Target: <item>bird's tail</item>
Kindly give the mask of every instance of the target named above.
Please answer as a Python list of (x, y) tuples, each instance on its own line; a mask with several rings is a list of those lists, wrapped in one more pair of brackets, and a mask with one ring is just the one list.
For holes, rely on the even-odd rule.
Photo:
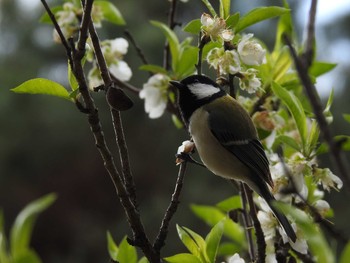
[(273, 202), (277, 200), (274, 197), (267, 188), (265, 189), (259, 189), (261, 190), (260, 193), (261, 195), (265, 200), (267, 202), (273, 213), (278, 220), (285, 232), (291, 240), (293, 242), (295, 242), (297, 238), (295, 233), (293, 229), (286, 216), (277, 209), (274, 207)]

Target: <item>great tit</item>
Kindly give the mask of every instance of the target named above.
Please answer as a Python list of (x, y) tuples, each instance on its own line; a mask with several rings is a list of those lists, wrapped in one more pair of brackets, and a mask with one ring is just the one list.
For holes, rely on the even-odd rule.
[(192, 75), (180, 81), (170, 81), (171, 85), (178, 89), (178, 105), (183, 119), (194, 142), (199, 155), (203, 163), (210, 171), (219, 176), (244, 182), (267, 202), (288, 236), (294, 243), (296, 240), (296, 235), (292, 227), (285, 216), (271, 204), (275, 199), (267, 186), (274, 187), (269, 168), (269, 162), (267, 158), (262, 145), (258, 137), (256, 129), (247, 111), (232, 97), (226, 93), (224, 89), (208, 77), (201, 75)]

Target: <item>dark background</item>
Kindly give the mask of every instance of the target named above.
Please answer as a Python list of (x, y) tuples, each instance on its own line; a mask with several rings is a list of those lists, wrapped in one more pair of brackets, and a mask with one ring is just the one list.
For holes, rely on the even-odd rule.
[[(58, 194), (58, 201), (40, 216), (34, 230), (33, 245), (45, 262), (109, 262), (106, 246), (106, 230), (110, 231), (118, 242), (130, 232), (113, 187), (95, 147), (85, 116), (78, 111), (72, 103), (52, 97), (11, 94), (10, 89), (31, 78), (43, 77), (57, 81), (67, 86), (65, 50), (52, 42), (52, 27), (38, 23), (38, 19), (44, 11), (39, 1), (28, 1), (0, 0), (0, 194), (0, 206), (4, 211), (7, 230), (19, 211), (29, 202), (47, 193), (54, 192)], [(156, 120), (149, 120), (144, 111), (143, 101), (130, 94), (136, 106), (123, 114), (133, 173), (135, 178), (142, 217), (151, 239), (155, 236), (174, 187), (177, 174), (174, 158), (178, 145), (187, 138), (186, 132), (175, 128), (168, 113)], [(319, 80), (318, 86), (325, 100), (331, 87), (335, 88), (334, 121), (332, 128), (335, 134), (349, 134), (349, 125), (343, 121), (341, 114), (349, 111), (349, 81), (350, 13), (318, 25), (318, 58), (340, 64), (333, 74)], [(204, 235), (210, 230), (203, 223), (195, 218), (188, 207), (191, 203), (212, 205), (233, 194), (235, 190), (223, 180), (198, 167), (190, 166), (187, 172), (179, 209), (174, 219), (163, 255), (171, 255), (184, 250), (176, 234), (175, 223), (186, 226)], [(164, 0), (130, 1), (113, 1), (123, 14), (127, 22), (127, 27), (117, 27), (109, 24), (100, 32), (101, 39), (121, 37), (125, 28), (131, 32), (151, 63), (160, 65), (164, 38), (158, 29), (150, 25), (149, 20), (158, 20), (166, 23), (169, 2)], [(347, 202), (350, 193), (345, 189), (339, 193), (334, 191), (328, 199), (335, 211), (335, 225), (349, 235), (350, 231), (347, 223), (350, 218)], [(94, 94), (105, 132), (113, 152), (117, 154), (109, 113), (102, 94)], [(180, 3), (177, 19), (185, 24), (191, 19), (198, 17), (205, 10), (200, 0), (189, 0), (188, 4)], [(250, 28), (246, 32), (252, 32), (272, 47), (274, 42), (276, 18)], [(133, 48), (129, 47), (126, 60), (133, 70), (132, 84), (140, 88), (148, 77), (147, 73), (136, 70), (141, 64)], [(291, 1), (300, 40), (307, 16), (307, 10), (302, 5), (310, 1)], [(233, 10), (245, 13), (255, 5), (280, 5), (279, 1), (234, 1)], [(328, 156), (323, 156), (320, 161), (322, 166), (329, 166)], [(49, 1), (51, 7), (58, 1)]]

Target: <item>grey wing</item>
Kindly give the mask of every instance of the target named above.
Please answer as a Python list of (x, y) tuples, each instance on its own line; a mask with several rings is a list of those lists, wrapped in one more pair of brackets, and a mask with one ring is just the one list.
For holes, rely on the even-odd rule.
[[(229, 116), (225, 116), (216, 111), (211, 111), (209, 115), (209, 126), (211, 131), (216, 138), (222, 145), (245, 165), (251, 169), (259, 178), (273, 187), (273, 182), (271, 178), (269, 167), (269, 163), (262, 145), (258, 139), (256, 133), (254, 126), (249, 116), (249, 124), (245, 118), (244, 122), (236, 119), (236, 123), (239, 125), (243, 123), (248, 126), (240, 127), (234, 127), (229, 119)], [(239, 134), (236, 134), (235, 130), (240, 129)]]

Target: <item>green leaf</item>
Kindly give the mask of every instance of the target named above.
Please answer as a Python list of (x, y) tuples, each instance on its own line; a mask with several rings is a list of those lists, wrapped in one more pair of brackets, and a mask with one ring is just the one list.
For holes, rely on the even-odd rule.
[(157, 27), (160, 28), (169, 43), (170, 50), (173, 62), (174, 61), (178, 61), (180, 49), (180, 44), (178, 39), (175, 33), (166, 25), (160, 22), (156, 21), (151, 21), (151, 23), (152, 25)]
[(341, 254), (339, 263), (346, 263), (350, 262), (350, 243), (349, 241), (343, 250)]
[(333, 122), (333, 115), (330, 110), (331, 107), (333, 102), (334, 96), (334, 89), (331, 89), (331, 92), (327, 101), (326, 107), (325, 108), (323, 112), (324, 115), (328, 124), (329, 124)]
[(233, 196), (218, 203), (216, 206), (217, 207), (226, 212), (228, 212), (235, 209), (240, 209), (242, 208), (241, 197), (237, 195), (238, 196)]
[(12, 89), (10, 90), (16, 93), (38, 94), (49, 95), (50, 95), (70, 100), (69, 94), (67, 90), (61, 85), (60, 84), (50, 80), (41, 78), (37, 78), (35, 79), (31, 79)]
[(268, 7), (262, 7), (256, 8), (252, 10), (243, 16), (239, 21), (235, 28), (235, 32), (237, 33), (250, 26), (257, 23), (262, 21), (268, 19), (288, 13), (291, 10), (282, 7), (274, 6), (270, 6)]
[(320, 132), (317, 121), (316, 120), (312, 120), (311, 126), (310, 130), (308, 134), (307, 141), (305, 149), (306, 157), (310, 157), (310, 156), (315, 149), (318, 142)]
[(349, 124), (350, 122), (350, 114), (343, 114), (343, 116), (344, 120), (348, 122)]
[(204, 46), (202, 53), (202, 59), (205, 60), (207, 56), (211, 49), (218, 47), (219, 48), (223, 46), (218, 42), (212, 42), (212, 41), (208, 43)]
[(0, 209), (0, 262), (3, 263), (10, 263), (10, 260), (7, 249), (7, 241), (4, 228), (4, 218), (3, 213)]
[(73, 91), (77, 90), (79, 86), (77, 81), (71, 69), (70, 63), (68, 61), (68, 79), (70, 86), (72, 90)]
[(240, 17), (240, 13), (238, 12), (234, 13), (234, 14), (229, 16), (226, 20), (226, 26), (230, 28), (234, 28), (238, 22)]
[(279, 209), (285, 214), (289, 214), (295, 220), (297, 224), (304, 236), (307, 241), (308, 245), (313, 256), (316, 257), (316, 262), (321, 263), (334, 263), (335, 261), (333, 253), (328, 244), (324, 236), (320, 230), (317, 224), (314, 223), (310, 216), (309, 216), (303, 211), (284, 203), (276, 203), (275, 206)]
[(181, 129), (182, 129), (184, 125), (183, 126), (183, 122), (174, 114), (172, 114), (172, 118), (173, 124), (174, 124), (176, 128)]
[(126, 237), (125, 236), (119, 245), (119, 250), (118, 252), (116, 261), (122, 263), (136, 263), (137, 261), (137, 253), (135, 247), (131, 246), (127, 241)]
[(314, 61), (309, 70), (309, 74), (310, 74), (315, 77), (317, 77), (326, 73), (334, 69), (337, 65), (338, 64), (332, 63), (324, 62)]
[(179, 237), (182, 242), (191, 253), (192, 254), (198, 258), (205, 261), (206, 262), (207, 257), (205, 251), (206, 253), (206, 244), (204, 239), (199, 235), (193, 231), (185, 227), (180, 227), (182, 226), (177, 225), (177, 229)]
[(142, 257), (138, 262), (139, 263), (149, 263), (148, 259), (146, 257)]
[(187, 46), (181, 50), (178, 61), (175, 64), (175, 68), (173, 69), (175, 74), (178, 79), (181, 79), (185, 77), (194, 73), (195, 71), (195, 64), (197, 63), (198, 59), (198, 47), (191, 46)]
[(112, 3), (108, 1), (94, 1), (94, 4), (95, 6), (100, 8), (103, 14), (105, 20), (106, 19), (108, 21), (117, 25), (124, 25), (126, 24), (124, 19), (121, 13), (116, 6)]
[(220, 0), (220, 17), (224, 19), (225, 19), (229, 16), (230, 12), (230, 8), (231, 0)]
[[(53, 24), (50, 18), (50, 17), (46, 11), (41, 17), (40, 16), (39, 22), (49, 24)], [(63, 6), (61, 5), (62, 6), (58, 6), (52, 7), (50, 8), (52, 13), (55, 15), (58, 11), (62, 11), (63, 10)]]
[(173, 256), (164, 258), (165, 261), (166, 259), (166, 262), (173, 263), (202, 263), (200, 259), (197, 257), (191, 254), (187, 253), (180, 253), (182, 254), (177, 254)]
[(39, 214), (50, 206), (56, 199), (56, 194), (49, 194), (34, 201), (29, 204), (20, 212), (16, 218), (14, 223), (10, 231), (10, 235), (11, 253), (14, 258), (20, 258), (20, 256), (28, 251), (30, 239), (34, 225), (36, 219)]
[(205, 240), (207, 245), (206, 250), (206, 254), (208, 255), (209, 261), (210, 262), (215, 262), (216, 257), (218, 250), (221, 238), (223, 233), (224, 225), (224, 219), (216, 224), (211, 230), (208, 235), (207, 235)]
[[(216, 225), (219, 221), (223, 220), (226, 216), (222, 211), (215, 207), (209, 206), (191, 205), (191, 209), (194, 213), (197, 216), (203, 220), (209, 225), (212, 226)], [(225, 220), (224, 227), (224, 233), (225, 235), (241, 244), (245, 241), (245, 238), (243, 229), (236, 223), (231, 220)]]
[(107, 231), (107, 246), (109, 254), (112, 260), (113, 259), (115, 261), (117, 260), (117, 256), (119, 251), (118, 247), (113, 239), (113, 237), (111, 235), (109, 231)]
[(151, 64), (146, 64), (141, 66), (140, 65), (139, 69), (144, 71), (148, 71), (152, 73), (156, 73), (154, 74), (160, 73), (166, 75), (168, 74), (166, 70), (162, 67), (157, 65)]
[(292, 93), (286, 90), (275, 82), (273, 82), (272, 85), (272, 89), (275, 95), (285, 104), (292, 115), (295, 122), (301, 138), (302, 144), (304, 149), (308, 134), (307, 124), (306, 117), (304, 110), (298, 98)]
[(272, 80), (280, 84), (281, 84), (283, 78), (287, 72), (290, 68), (292, 64), (292, 62), (289, 51), (287, 47), (286, 47), (279, 51), (279, 54), (274, 64), (272, 72)]
[[(273, 52), (279, 52), (279, 51), (284, 45), (284, 43), (282, 39), (282, 35), (285, 34), (289, 35), (290, 36), (294, 36), (294, 33), (293, 24), (291, 12), (288, 12), (280, 16), (277, 26), (276, 37), (276, 38), (274, 50)], [(289, 6), (287, 1), (285, 0), (284, 3), (284, 8), (289, 9)]]
[(184, 28), (183, 27), (183, 31), (194, 34), (198, 35), (201, 30), (201, 23), (200, 19), (196, 19), (194, 20), (193, 20), (186, 24)]
[(22, 254), (17, 258), (16, 258), (11, 262), (14, 263), (39, 263), (43, 262), (41, 260), (35, 251), (31, 250), (28, 250)]
[(284, 144), (292, 148), (297, 151), (301, 151), (301, 147), (300, 146), (296, 141), (294, 138), (284, 135), (279, 135), (276, 139), (274, 144), (276, 144), (276, 146), (282, 144)]
[(216, 12), (210, 3), (209, 0), (202, 0), (202, 1), (206, 6), (213, 17), (217, 16), (217, 13)]
[(222, 256), (231, 256), (236, 253), (239, 253), (241, 251), (241, 247), (238, 245), (232, 242), (222, 242), (219, 247), (218, 254)]

